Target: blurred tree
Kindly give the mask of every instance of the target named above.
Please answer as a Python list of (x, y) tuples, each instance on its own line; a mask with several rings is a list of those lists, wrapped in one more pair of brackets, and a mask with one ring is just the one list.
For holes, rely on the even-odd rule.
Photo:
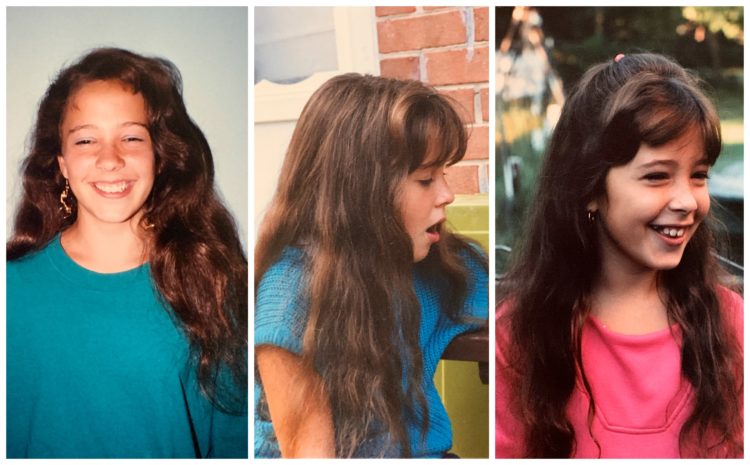
[[(640, 51), (653, 51), (671, 56), (684, 66), (695, 69), (741, 68), (743, 64), (744, 16), (743, 7), (538, 7), (538, 11), (542, 19), (553, 66), (559, 73), (567, 86), (576, 81), (583, 71), (593, 64), (612, 57), (619, 53), (634, 53)], [(497, 39), (499, 44), (510, 22), (511, 8), (496, 8)]]
[(678, 34), (683, 35), (692, 34), (695, 41), (699, 43), (706, 41), (710, 55), (711, 67), (717, 71), (721, 66), (719, 33), (728, 40), (736, 42), (740, 45), (744, 45), (744, 34), (743, 27), (744, 15), (742, 7), (683, 7), (681, 16), (688, 21), (679, 25), (676, 30)]

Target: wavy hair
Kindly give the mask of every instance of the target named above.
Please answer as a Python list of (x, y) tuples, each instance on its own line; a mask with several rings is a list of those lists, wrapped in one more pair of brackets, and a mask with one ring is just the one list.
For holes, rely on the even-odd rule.
[[(571, 91), (550, 141), (539, 179), (539, 186), (526, 229), (527, 234), (514, 255), (510, 270), (498, 286), (498, 299), (509, 310), (498, 319), (498, 331), (508, 334), (507, 356), (509, 360), (513, 409), (525, 428), (525, 454), (530, 457), (569, 457), (575, 453), (574, 429), (565, 412), (574, 387), (578, 370), (591, 400), (592, 394), (583, 369), (581, 354), (581, 331), (588, 312), (587, 300), (600, 267), (599, 242), (596, 228), (589, 227), (586, 209), (587, 203), (605, 194), (605, 179), (610, 168), (628, 163), (642, 144), (658, 147), (677, 139), (688, 131), (699, 130), (709, 162), (713, 165), (721, 150), (719, 118), (713, 106), (700, 89), (700, 82), (676, 63), (657, 54), (635, 54), (591, 67)], [(703, 221), (687, 245), (678, 267), (659, 273), (660, 285), (669, 293), (666, 303), (669, 321), (678, 324), (682, 334), (681, 371), (694, 390), (695, 405), (680, 433), (681, 455), (743, 456), (742, 424), (735, 411), (741, 403), (742, 375), (742, 353), (717, 295), (721, 271), (714, 256), (714, 235), (710, 216)], [(589, 412), (589, 434), (595, 407), (592, 400)]]
[[(406, 427), (408, 419), (421, 426), (423, 436), (427, 428), (427, 405), (422, 387), (423, 362), (419, 344), (420, 307), (413, 288), (413, 247), (397, 207), (398, 190), (408, 174), (423, 166), (440, 166), (459, 162), (466, 149), (467, 137), (462, 119), (447, 98), (419, 82), (348, 74), (332, 78), (315, 92), (303, 110), (292, 137), (275, 195), (261, 225), (255, 250), (255, 287), (286, 247), (302, 247), (306, 256), (308, 318), (303, 338), (302, 362), (319, 373), (332, 408), (337, 456), (355, 456), (358, 445), (372, 438), (373, 428), (386, 430), (405, 456), (411, 453)], [(432, 247), (426, 259), (415, 265), (443, 282), (442, 309), (456, 320), (467, 291), (468, 272), (459, 254), (469, 254), (486, 263), (464, 240), (444, 230), (438, 243)]]
[[(214, 169), (211, 151), (204, 135), (188, 114), (183, 101), (181, 76), (175, 65), (165, 59), (144, 57), (122, 49), (102, 48), (89, 52), (78, 61), (62, 70), (49, 87), (39, 106), (30, 151), (22, 166), (23, 192), (16, 216), (13, 233), (6, 246), (7, 260), (15, 260), (42, 248), (77, 220), (76, 200), (72, 197), (73, 214), (66, 218), (61, 215), (58, 197), (66, 185), (56, 158), (61, 152), (60, 127), (68, 101), (83, 85), (95, 81), (117, 81), (144, 98), (147, 107), (148, 129), (152, 140), (155, 159), (155, 179), (153, 187), (144, 205), (144, 220), (155, 225), (149, 230), (152, 240), (148, 255), (153, 280), (161, 296), (167, 303), (189, 340), (202, 393), (220, 407), (231, 410), (244, 400), (247, 382), (247, 323), (248, 265), (233, 218), (222, 202), (214, 186)], [(229, 378), (225, 373), (231, 373), (232, 384), (223, 385)]]

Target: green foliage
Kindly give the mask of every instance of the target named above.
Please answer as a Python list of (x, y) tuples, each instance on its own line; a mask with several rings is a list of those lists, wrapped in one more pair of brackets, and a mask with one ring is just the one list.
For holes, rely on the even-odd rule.
[(682, 16), (690, 22), (706, 27), (713, 33), (721, 33), (728, 39), (743, 45), (744, 39), (743, 23), (744, 21), (744, 9), (741, 7), (691, 7), (682, 7)]
[[(705, 90), (717, 107), (721, 119), (724, 144), (722, 153), (712, 171), (716, 178), (723, 176), (743, 176), (736, 168), (743, 159), (744, 145), (743, 118), (743, 29), (744, 13), (741, 7), (539, 7), (550, 63), (568, 88), (593, 64), (612, 58), (619, 53), (654, 52), (671, 56), (684, 66), (693, 70), (706, 82)], [(496, 149), (496, 244), (513, 247), (522, 233), (524, 221), (534, 193), (543, 152), (531, 147), (532, 133), (541, 126), (541, 119), (531, 113), (530, 102), (522, 99), (510, 103), (496, 99), (498, 143)], [(725, 201), (726, 205), (717, 203), (716, 213), (727, 226), (731, 244), (726, 256), (739, 263), (743, 263), (743, 229), (742, 200)], [(505, 195), (504, 165), (510, 156), (520, 158), (519, 192), (511, 201)], [(513, 8), (496, 8), (497, 37), (503, 38)], [(506, 252), (496, 251), (496, 269), (499, 274), (505, 269), (508, 257)], [(695, 34), (699, 27), (705, 28), (701, 34)]]
[[(654, 52), (671, 56), (684, 66), (690, 68), (711, 68), (716, 66), (741, 68), (743, 64), (743, 25), (744, 15), (741, 7), (541, 7), (538, 9), (543, 21), (542, 26), (552, 58), (553, 66), (567, 85), (573, 82), (591, 65), (613, 57), (619, 53)], [(497, 8), (497, 28), (507, 27), (512, 8)], [(715, 35), (710, 40), (696, 41), (695, 30), (700, 25)], [(505, 30), (498, 30), (497, 35), (502, 38)]]

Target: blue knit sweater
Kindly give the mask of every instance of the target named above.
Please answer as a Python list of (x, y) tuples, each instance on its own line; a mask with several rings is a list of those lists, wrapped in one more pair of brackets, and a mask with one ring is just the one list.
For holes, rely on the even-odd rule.
[(58, 236), (42, 250), (7, 264), (7, 454), (9, 458), (146, 458), (247, 457), (247, 414), (228, 415), (215, 408), (200, 392), (190, 357), (188, 341), (159, 297), (151, 278), (148, 264), (121, 273), (101, 274), (82, 268), (65, 254)]
[[(413, 457), (441, 457), (452, 445), (451, 424), (433, 381), (433, 377), (442, 353), (453, 338), (459, 334), (478, 328), (481, 323), (457, 323), (448, 318), (442, 309), (438, 299), (437, 284), (429, 281), (415, 271), (414, 278), (414, 289), (421, 306), (420, 345), (423, 357), (423, 387), (428, 407), (429, 424), (425, 442), (421, 441), (419, 424), (407, 424)], [(302, 291), (304, 284), (303, 278), (304, 256), (300, 249), (290, 248), (285, 250), (279, 260), (266, 271), (258, 287), (256, 294), (254, 346), (267, 345), (277, 346), (299, 355), (307, 317), (307, 306)], [(255, 397), (255, 437), (254, 448), (256, 457), (280, 457), (280, 452), (264, 402), (263, 388), (256, 370), (254, 393)], [(488, 314), (488, 275), (481, 265), (473, 260), (467, 260), (470, 276), (469, 291), (461, 313), (464, 316), (486, 319)], [(398, 446), (383, 437), (378, 447), (362, 447), (360, 454), (364, 456), (385, 454), (389, 456), (401, 456)]]

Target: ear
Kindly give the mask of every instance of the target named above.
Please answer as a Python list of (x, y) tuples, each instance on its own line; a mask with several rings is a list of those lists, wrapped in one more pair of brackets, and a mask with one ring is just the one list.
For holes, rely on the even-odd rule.
[(589, 211), (595, 212), (599, 210), (599, 204), (598, 200), (594, 199), (596, 200), (592, 200), (586, 205), (586, 210)]
[(61, 172), (66, 179), (68, 179), (68, 175), (66, 163), (64, 158), (62, 155), (58, 155), (57, 158), (58, 164)]

